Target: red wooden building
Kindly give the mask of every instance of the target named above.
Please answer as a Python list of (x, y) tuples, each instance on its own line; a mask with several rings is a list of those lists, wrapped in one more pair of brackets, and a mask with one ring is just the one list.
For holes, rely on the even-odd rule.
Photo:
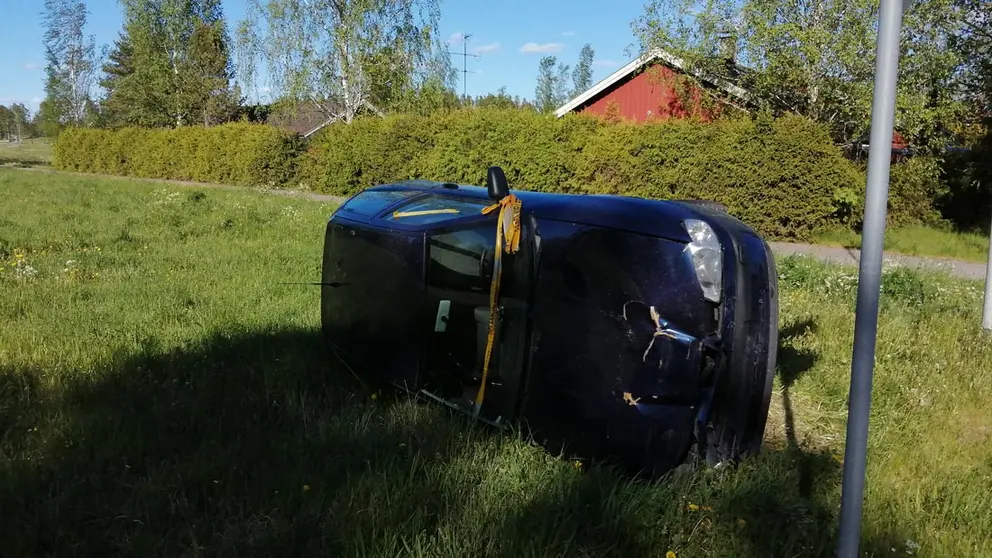
[[(680, 59), (661, 49), (655, 49), (645, 53), (616, 71), (556, 110), (556, 116), (561, 117), (570, 112), (579, 112), (618, 117), (635, 122), (643, 122), (651, 119), (684, 118), (694, 114), (706, 120), (718, 116), (725, 104), (742, 108), (750, 104), (750, 95), (738, 86), (717, 78), (697, 77), (721, 99), (723, 103), (702, 103), (704, 91), (692, 80), (680, 79), (686, 72)], [(679, 95), (679, 90), (686, 87), (687, 94)]]
[[(683, 62), (677, 57), (661, 49), (653, 49), (630, 62), (556, 110), (555, 115), (560, 118), (569, 113), (585, 113), (637, 122), (643, 122), (655, 119), (684, 118), (695, 115), (707, 121), (717, 117), (729, 105), (745, 111), (756, 105), (754, 97), (742, 87), (719, 78), (696, 74), (697, 80), (683, 79), (686, 72)], [(892, 161), (899, 162), (911, 155), (912, 150), (897, 129), (892, 141)], [(868, 156), (868, 133), (845, 146), (845, 153), (854, 160)], [(702, 103), (703, 95), (714, 95), (720, 102)], [(687, 94), (679, 94), (679, 90), (687, 87)], [(705, 93), (698, 83), (709, 90)]]

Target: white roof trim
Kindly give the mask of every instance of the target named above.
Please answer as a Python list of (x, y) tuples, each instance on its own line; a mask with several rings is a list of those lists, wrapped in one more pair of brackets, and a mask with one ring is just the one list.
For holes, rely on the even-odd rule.
[[(590, 88), (556, 110), (555, 115), (559, 118), (570, 112), (641, 67), (656, 59), (660, 58), (675, 68), (684, 69), (684, 62), (679, 58), (659, 48), (655, 48), (645, 53), (614, 72)], [(727, 92), (743, 100), (749, 100), (750, 96), (744, 89), (719, 78), (704, 75), (700, 72), (692, 72), (698, 77), (717, 85)]]

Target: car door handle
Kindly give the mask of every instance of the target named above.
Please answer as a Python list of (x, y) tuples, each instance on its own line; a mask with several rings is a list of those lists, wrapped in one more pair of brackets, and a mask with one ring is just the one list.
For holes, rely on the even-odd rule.
[(434, 331), (440, 333), (446, 331), (447, 324), (450, 312), (450, 308), (451, 300), (441, 300), (438, 304)]

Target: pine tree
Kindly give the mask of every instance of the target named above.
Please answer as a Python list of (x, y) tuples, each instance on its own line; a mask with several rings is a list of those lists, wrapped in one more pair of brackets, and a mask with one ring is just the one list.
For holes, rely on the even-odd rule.
[(123, 0), (125, 11), (125, 24), (103, 69), (104, 77), (100, 84), (107, 90), (106, 107), (114, 124), (149, 126), (213, 125), (234, 118), (241, 100), (237, 87), (232, 85), (233, 69), (229, 54), (230, 43), (221, 6), (219, 0)]

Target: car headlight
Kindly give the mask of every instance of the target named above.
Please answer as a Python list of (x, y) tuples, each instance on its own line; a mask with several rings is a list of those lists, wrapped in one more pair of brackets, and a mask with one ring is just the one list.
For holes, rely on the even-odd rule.
[(684, 224), (685, 228), (691, 239), (685, 249), (690, 253), (695, 273), (703, 293), (704, 298), (715, 303), (720, 301), (722, 285), (722, 267), (723, 261), (721, 245), (710, 225), (704, 221), (695, 219), (685, 219)]

